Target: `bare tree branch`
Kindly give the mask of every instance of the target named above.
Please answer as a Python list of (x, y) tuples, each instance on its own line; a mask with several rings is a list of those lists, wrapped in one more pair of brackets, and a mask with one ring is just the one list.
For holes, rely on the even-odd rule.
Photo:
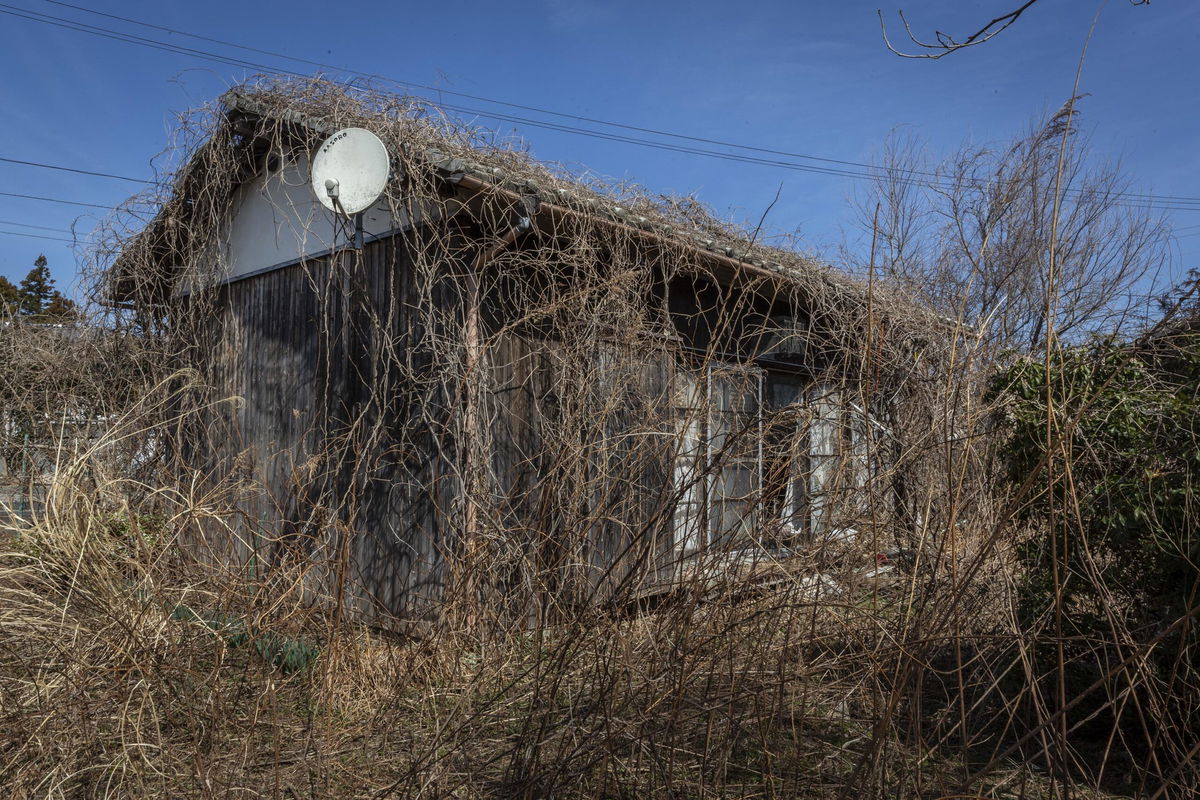
[[(882, 35), (886, 46), (894, 54), (904, 58), (938, 59), (958, 50), (983, 43), (993, 38), (1017, 21), (1037, 0), (1028, 0), (1019, 7), (1005, 14), (996, 17), (960, 41), (951, 35), (939, 30), (934, 31), (935, 42), (925, 41), (917, 37), (902, 10), (897, 11), (909, 40), (920, 50), (916, 52), (905, 52), (894, 46), (888, 35), (882, 9), (877, 10), (880, 22)], [(1129, 0), (1132, 5), (1149, 5), (1151, 0)]]
[[(1151, 209), (1124, 196), (1129, 184), (1116, 165), (1093, 162), (1067, 105), (1005, 147), (966, 147), (935, 168), (939, 178), (920, 185), (910, 175), (928, 172), (926, 157), (918, 141), (894, 136), (878, 159), (882, 166), (875, 183), (859, 200), (858, 211), (864, 230), (878, 231), (882, 273), (921, 295), (928, 304), (980, 330), (982, 339), (1001, 349), (1030, 350), (1044, 344), (1048, 325), (1067, 341), (1082, 341), (1091, 333), (1112, 331), (1120, 321), (1132, 322), (1139, 307), (1132, 289), (1145, 275), (1155, 273), (1165, 258), (1166, 225)], [(1045, 307), (1047, 261), (1056, 197), (1059, 193), (1055, 286), (1058, 303), (1051, 318)], [(1056, 188), (1059, 143), (1065, 134), (1068, 138), (1060, 188)], [(878, 223), (872, 222), (875, 204), (882, 205)]]

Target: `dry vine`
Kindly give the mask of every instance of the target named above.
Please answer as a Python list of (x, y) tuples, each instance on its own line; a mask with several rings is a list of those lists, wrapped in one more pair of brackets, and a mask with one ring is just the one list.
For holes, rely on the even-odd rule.
[[(152, 224), (115, 225), (96, 255), (97, 297), (110, 306), (105, 332), (56, 349), (84, 372), (5, 373), (6, 398), (25, 397), (22, 418), (69, 468), (56, 471), (45, 505), (0, 565), (0, 778), (13, 796), (728, 797), (915, 797), (964, 791), (1042, 796), (1055, 785), (1010, 761), (975, 777), (968, 769), (998, 754), (1036, 754), (1037, 734), (1013, 751), (1012, 741), (1055, 724), (1037, 702), (1040, 679), (1019, 680), (1026, 645), (1012, 606), (1012, 505), (991, 481), (988, 409), (979, 401), (977, 340), (966, 330), (922, 311), (870, 275), (861, 283), (715, 219), (690, 199), (652, 197), (634, 187), (584, 184), (414, 100), (326, 83), (261, 81), (180, 121), (180, 166)], [(356, 253), (341, 230), (332, 253), (244, 281), (227, 282), (224, 242), (239, 185), (347, 125), (374, 130), (395, 158), (385, 203), (391, 220), (425, 220)], [(787, 519), (784, 466), (800, 462), (825, 486), (818, 513)], [(799, 394), (777, 404), (765, 398), (761, 362), (744, 354), (792, 354)], [(697, 528), (681, 510), (702, 487), (729, 508)], [(737, 496), (711, 489), (749, 462), (759, 475)], [(875, 553), (903, 547), (904, 571), (873, 576)], [(812, 446), (836, 413), (838, 443), (827, 453)]]

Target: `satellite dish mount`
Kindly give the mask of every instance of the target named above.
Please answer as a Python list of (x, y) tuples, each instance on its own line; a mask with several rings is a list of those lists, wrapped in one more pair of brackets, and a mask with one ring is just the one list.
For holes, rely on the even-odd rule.
[(362, 128), (347, 128), (334, 133), (319, 148), (312, 164), (311, 183), (317, 199), (329, 210), (354, 220), (356, 249), (363, 248), (363, 226), (362, 213), (376, 203), (386, 187), (390, 170), (390, 160), (386, 148), (376, 135)]

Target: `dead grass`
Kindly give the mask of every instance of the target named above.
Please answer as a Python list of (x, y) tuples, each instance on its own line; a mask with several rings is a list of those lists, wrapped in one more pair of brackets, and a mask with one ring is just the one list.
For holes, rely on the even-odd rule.
[[(425, 640), (405, 640), (349, 625), (330, 634), (329, 620), (286, 594), (275, 595), (179, 560), (174, 541), (197, 510), (128, 516), (156, 522), (121, 526), (78, 496), (59, 491), (48, 513), (0, 559), (0, 742), (0, 781), (13, 797), (925, 797), (949, 794), (967, 782), (968, 766), (934, 741), (926, 727), (954, 730), (956, 714), (918, 707), (924, 693), (912, 683), (914, 666), (928, 682), (943, 683), (954, 674), (938, 668), (952, 650), (947, 631), (935, 627), (948, 588), (937, 574), (858, 582), (838, 597), (815, 600), (803, 581), (774, 581), (766, 590), (756, 574), (706, 584), (702, 597), (683, 595), (650, 612), (617, 616), (596, 611), (556, 626), (486, 634), (446, 629)], [(288, 674), (210, 625), (170, 613), (184, 604), (236, 614), (254, 634), (285, 634), (319, 645), (320, 655), (308, 668)], [(979, 652), (1008, 634), (994, 619), (973, 615), (978, 624), (959, 627), (956, 642), (977, 640)], [(963, 610), (1006, 603), (1005, 592), (992, 584), (956, 590)], [(1011, 769), (972, 782), (987, 797), (1010, 796), (1015, 774)], [(1025, 797), (1037, 797), (1044, 779), (1025, 771)], [(813, 567), (797, 558), (797, 579)]]
[[(828, 511), (860, 532), (856, 546), (812, 549), (747, 570), (725, 568), (717, 546), (670, 592), (616, 592), (603, 603), (571, 603), (553, 591), (589, 579), (576, 556), (604, 525), (622, 523), (645, 536), (651, 527), (580, 501), (644, 467), (680, 463), (686, 425), (713, 418), (712, 397), (681, 413), (673, 389), (632, 408), (621, 379), (649, 365), (684, 362), (668, 316), (644, 301), (656, 277), (641, 236), (586, 217), (562, 224), (539, 242), (500, 254), (477, 292), (500, 298), (513, 319), (546, 327), (539, 358), (556, 363), (561, 399), (546, 414), (537, 492), (503, 491), (505, 474), (488, 474), (487, 437), (461, 436), (468, 456), (451, 464), (465, 501), (452, 512), (461, 545), (444, 553), (453, 567), (443, 603), (415, 639), (385, 634), (328, 611), (310, 575), (332, 563), (321, 547), (266, 565), (206, 557), (195, 541), (235, 542), (256, 524), (246, 499), (270, 496), (247, 451), (208, 473), (180, 467), (174, 453), (228, 444), (237, 402), (194, 358), (220, 311), (209, 247), (222, 230), (231, 183), (245, 166), (223, 119), (211, 109), (185, 120), (178, 194), (165, 200), (158, 232), (138, 238), (121, 229), (95, 256), (104, 273), (97, 295), (164, 299), (162, 266), (179, 266), (195, 291), (187, 302), (118, 313), (91, 339), (4, 338), (0, 399), (30, 427), (53, 481), (45, 511), (12, 535), (0, 560), (0, 786), (13, 798), (209, 797), (214, 798), (972, 798), (1099, 797), (1081, 785), (1105, 779), (1131, 793), (1141, 783), (1162, 797), (1192, 797), (1196, 769), (1081, 750), (1052, 733), (1061, 718), (1045, 690), (1055, 673), (1030, 659), (1034, 635), (1017, 620), (1015, 543), (1031, 532), (1013, 524), (1018, 501), (996, 485), (988, 408), (979, 401), (978, 378), (987, 357), (955, 323), (937, 326), (881, 287), (856, 285), (803, 258), (756, 246), (747, 258), (780, 264), (696, 313), (717, 321), (707, 352), (686, 354), (698, 372), (724, 363), (738, 328), (759, 298), (811, 311), (819, 323), (767, 331), (819, 357), (827, 369), (814, 377), (862, 408), (886, 397), (889, 433), (874, 479)], [(688, 202), (611, 186), (604, 194), (397, 99), (316, 83), (259, 85), (256, 97), (279, 114), (261, 121), (252, 136), (275, 147), (295, 133), (279, 120), (295, 111), (379, 131), (412, 180), (387, 198), (395, 217), (412, 198), (439, 204), (449, 223), (409, 237), (412, 277), (427, 298), (438, 285), (472, 297), (460, 245), (464, 232), (421, 148), (464, 157), (484, 151), (488, 164), (582, 204), (617, 202), (650, 221), (733, 248), (747, 246), (747, 232), (720, 224)], [(379, 355), (380, 391), (448, 399), (442, 417), (426, 408), (399, 423), (384, 416), (320, 432), (319, 447), (292, 465), (304, 504), (301, 525), (317, 543), (340, 534), (385, 441), (395, 452), (428, 453), (426, 432), (501, 414), (480, 398), (496, 396), (498, 364), (487, 361), (513, 331), (482, 331), (474, 349), (462, 345), (472, 327), (457, 308), (423, 303), (416, 324), (431, 332), (421, 371), (405, 341), (388, 342)], [(669, 238), (655, 246), (673, 278), (709, 280), (712, 262), (692, 242)], [(882, 545), (912, 548), (912, 570), (879, 580), (864, 575)], [(322, 283), (316, 305), (327, 320), (343, 300)], [(721, 456), (765, 443), (747, 426)], [(626, 442), (672, 439), (673, 453), (626, 448)], [(657, 515), (667, 520), (680, 499), (666, 490)], [(469, 225), (495, 232), (499, 221), (481, 212)], [(337, 331), (322, 330), (318, 349), (333, 354)], [(541, 513), (509, 524), (521, 502)], [(827, 574), (837, 590), (817, 593), (818, 574)], [(550, 544), (564, 563), (538, 561)], [(349, 489), (335, 482), (352, 465)]]

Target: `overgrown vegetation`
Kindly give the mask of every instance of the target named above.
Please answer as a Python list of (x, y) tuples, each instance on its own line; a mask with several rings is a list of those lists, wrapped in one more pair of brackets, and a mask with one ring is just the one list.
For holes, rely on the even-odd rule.
[(1200, 468), (1200, 336), (1189, 327), (1175, 328), (1137, 342), (1108, 340), (1052, 351), (1049, 361), (1023, 360), (995, 379), (993, 390), (1003, 402), (1004, 460), (1011, 485), (1028, 494), (1020, 513), (1036, 530), (1018, 551), (1024, 570), (1019, 589), (1021, 626), (1033, 641), (1031, 673), (1042, 677), (1044, 695), (1075, 706), (1061, 727), (1071, 735), (1071, 742), (1099, 759), (1110, 755), (1115, 741), (1121, 759), (1151, 759), (1169, 771), (1189, 772), (1200, 732), (1195, 720), (1200, 701), (1195, 617), (1200, 599), (1200, 546), (1196, 525), (1196, 483)]
[[(1004, 225), (954, 240), (925, 286), (949, 321), (923, 311), (871, 268), (863, 286), (713, 219), (689, 199), (648, 197), (630, 187), (582, 187), (413, 101), (314, 82), (243, 88), (270, 114), (234, 130), (218, 108), (185, 119), (180, 185), (150, 235), (117, 227), (97, 256), (98, 296), (111, 305), (78, 337), (41, 325), (4, 339), (0, 395), (29, 425), (8, 451), (41, 454), (46, 508), (9, 528), (0, 561), (0, 783), (9, 797), (838, 798), (1193, 796), (1197, 785), (1192, 597), (1170, 581), (1195, 574), (1189, 535), (1198, 349), (1177, 321), (1132, 344), (1115, 340), (1015, 364), (985, 393), (1002, 345), (1033, 342), (1066, 319), (1035, 307), (1057, 284), (1041, 279), (1050, 202), (1021, 210), (1024, 197), (1047, 197), (1044, 173), (1030, 185), (1026, 148), (1010, 148), (998, 176), (1019, 176), (996, 210)], [(403, 162), (407, 182), (385, 200), (398, 215), (415, 198), (444, 213), (408, 240), (424, 338), (389, 341), (376, 366), (379, 386), (348, 425), (313, 431), (311, 451), (257, 452), (234, 437), (246, 398), (230, 397), (211, 363), (197, 357), (224, 308), (214, 251), (235, 176), (255, 165), (239, 145), (265, 141), (262, 155), (280, 151), (298, 117), (374, 128)], [(767, 477), (746, 503), (761, 524), (735, 546), (716, 539), (654, 592), (644, 571), (600, 594), (584, 546), (616, 528), (637, 549), (668, 525), (683, 495), (663, 490), (652, 513), (634, 520), (615, 489), (641, 470), (690, 453), (685, 429), (714, 419), (713, 398), (688, 404), (666, 389), (629, 407), (633, 376), (662, 361), (726, 370), (736, 337), (757, 338), (733, 325), (767, 289), (818, 311), (819, 325), (771, 328), (776, 347), (821, 359), (814, 376), (886, 431), (859, 440), (877, 467), (870, 481), (829, 497), (822, 534), (805, 539), (783, 529), (780, 480)], [(388, 464), (412, 465), (408, 484), (425, 493), (429, 432), (459, 431), (511, 393), (504, 352), (512, 331), (483, 327), (473, 355), (462, 304), (434, 305), (435, 293), (470, 286), (467, 224), (494, 231), (504, 214), (450, 204), (420, 153), (432, 147), (592, 208), (617, 208), (631, 225), (574, 215), (539, 240), (500, 252), (475, 289), (550, 336), (538, 354), (559, 381), (529, 400), (547, 442), (527, 483), (509, 482), (489, 458), (454, 462), (441, 477), (459, 500), (445, 516), (447, 575), (439, 611), (383, 629), (360, 624), (325, 592), (368, 486)], [(651, 277), (642, 231), (669, 229), (653, 249), (683, 279), (713, 279), (712, 254), (754, 260), (738, 290), (720, 298), (710, 347), (683, 354), (646, 298)], [(708, 482), (748, 452), (767, 453), (772, 468), (820, 416), (794, 401), (732, 431), (687, 477)], [(362, 265), (349, 255), (303, 264), (320, 329)], [(1006, 275), (1027, 294), (997, 340), (986, 332), (995, 305), (980, 301), (970, 272), (987, 267), (987, 292), (1004, 292)], [(880, 221), (880, 267), (899, 284), (918, 262), (896, 254)], [(232, 444), (231, 459), (205, 463), (188, 447)], [(1119, 287), (1155, 244), (1146, 239), (1117, 272)], [(1095, 248), (1074, 250), (1082, 299)], [(280, 464), (290, 495), (277, 496), (261, 464)], [(168, 290), (163, 264), (192, 291), (185, 303)], [(1036, 142), (1034, 162), (1045, 167), (1053, 138)], [(322, 328), (316, 349), (332, 354), (335, 334)], [(153, 300), (113, 310), (115, 296)], [(885, 551), (899, 568), (876, 570)]]

